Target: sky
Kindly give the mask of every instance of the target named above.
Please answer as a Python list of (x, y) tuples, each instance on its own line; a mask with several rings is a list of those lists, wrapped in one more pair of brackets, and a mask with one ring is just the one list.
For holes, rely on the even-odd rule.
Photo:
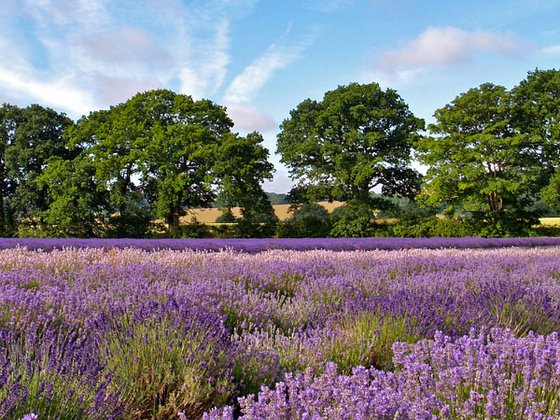
[(325, 92), (350, 83), (379, 83), (382, 88), (395, 88), (417, 117), (433, 122), (433, 111), (448, 104), (459, 94), (487, 82), (511, 88), (527, 77), (527, 73), (536, 69), (560, 69), (560, 0), (154, 0), (0, 0), (0, 102), (24, 106), (36, 103), (65, 113), (75, 120), (90, 113), (125, 101), (138, 92), (164, 87), (199, 99), (206, 98), (226, 107), (235, 124), (234, 130), (242, 134), (254, 131), (262, 133), (276, 168), (274, 180), (265, 184), (265, 191), (287, 192), (292, 185), (288, 172), (275, 153), (279, 125), (299, 103), (306, 99), (321, 100)]

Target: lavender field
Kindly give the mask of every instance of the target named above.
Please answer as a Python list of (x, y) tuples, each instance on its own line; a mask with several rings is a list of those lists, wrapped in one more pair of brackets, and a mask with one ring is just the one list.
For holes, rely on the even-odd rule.
[(414, 245), (385, 240), (385, 248), (358, 241), (336, 244), (299, 242), (298, 250), (281, 250), (257, 241), (235, 246), (207, 247), (135, 246), (124, 242), (85, 247), (69, 239), (64, 245), (38, 241), (15, 244), (0, 241), (0, 383), (0, 418), (75, 418), (284, 419), (558, 418), (560, 414), (560, 247), (555, 241), (486, 242), (472, 238), (447, 243), (425, 240)]
[(337, 251), (372, 250), (392, 250), (426, 248), (430, 249), (447, 248), (455, 248), (459, 249), (470, 248), (523, 247), (550, 246), (560, 246), (560, 238), (554, 237), (542, 237), (526, 238), (522, 237), (500, 238), (465, 237), (455, 238), (436, 237), (428, 238), (407, 238), (392, 237), (388, 238), (272, 238), (257, 239), (253, 238), (229, 239), (107, 239), (101, 238), (91, 239), (69, 238), (0, 238), (0, 249), (8, 249), (16, 247), (22, 247), (31, 250), (41, 250), (46, 251), (70, 248), (95, 248), (112, 249), (135, 248), (147, 251), (162, 250), (188, 250), (213, 252), (218, 251), (235, 251), (247, 253), (255, 253), (271, 250), (287, 250), (302, 251), (319, 249)]

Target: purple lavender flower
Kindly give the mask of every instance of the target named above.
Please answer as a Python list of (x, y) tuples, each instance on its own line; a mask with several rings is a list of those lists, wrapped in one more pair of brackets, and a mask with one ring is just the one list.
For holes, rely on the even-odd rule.
[(251, 253), (261, 252), (266, 250), (285, 249), (301, 251), (323, 249), (337, 251), (372, 250), (393, 250), (427, 248), (431, 249), (450, 248), (487, 248), (521, 246), (535, 247), (540, 246), (560, 246), (560, 238), (482, 238), (474, 237), (452, 238), (396, 238), (286, 238), (276, 239), (272, 238), (262, 239), (118, 239), (89, 239), (67, 238), (48, 239), (30, 238), (0, 238), (0, 249), (19, 247), (24, 247), (31, 250), (39, 249), (48, 251), (57, 249), (74, 248), (101, 248), (109, 251), (114, 249), (135, 248), (154, 251), (167, 249), (178, 250), (188, 249), (202, 251), (213, 251), (232, 250)]
[[(473, 249), (406, 249), (407, 241), (385, 242), (398, 250), (342, 251), (344, 242), (302, 242), (293, 248), (320, 247), (334, 249), (305, 251), (269, 249), (281, 244), (274, 241), (238, 242), (240, 252), (213, 252), (186, 250), (158, 250), (148, 243), (95, 241), (90, 248), (51, 246), (48, 252), (19, 248), (0, 249), (0, 416), (17, 419), (34, 412), (41, 418), (69, 412), (85, 418), (108, 418), (131, 415), (197, 416), (214, 406), (219, 408), (207, 414), (227, 416), (243, 412), (246, 416), (278, 418), (364, 418), (499, 417), (557, 417), (560, 368), (556, 333), (560, 328), (560, 247)], [(198, 378), (205, 394), (188, 403), (183, 399), (185, 378)], [(353, 250), (376, 242), (359, 241), (346, 243)], [(489, 242), (483, 246), (501, 246), (507, 242)], [(220, 411), (219, 407), (236, 402), (234, 407)], [(139, 404), (132, 396), (145, 392)], [(428, 246), (444, 246), (445, 242), (434, 241)]]
[[(257, 396), (240, 397), (241, 419), (270, 418), (286, 419), (299, 418), (335, 419), (436, 418), (442, 417), (465, 418), (530, 418), (557, 418), (560, 414), (560, 378), (552, 374), (560, 363), (560, 342), (556, 333), (546, 336), (529, 335), (523, 338), (516, 338), (509, 330), (492, 329), (489, 333), (472, 331), (470, 335), (453, 339), (440, 333), (436, 334), (433, 340), (425, 340), (415, 344), (395, 343), (395, 373), (360, 367), (355, 368), (350, 375), (338, 375), (336, 365), (328, 363), (324, 373), (317, 375), (310, 368), (304, 373), (286, 374), (283, 381), (276, 384), (274, 388), (263, 387)], [(204, 418), (209, 420), (231, 418), (232, 408), (210, 411)]]

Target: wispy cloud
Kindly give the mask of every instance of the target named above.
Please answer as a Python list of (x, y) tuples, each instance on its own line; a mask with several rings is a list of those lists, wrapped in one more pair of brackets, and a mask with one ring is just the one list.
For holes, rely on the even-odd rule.
[(257, 96), (259, 92), (274, 76), (279, 71), (286, 68), (296, 61), (302, 58), (305, 51), (313, 42), (316, 35), (316, 29), (311, 27), (311, 31), (295, 40), (296, 36), (292, 32), (292, 27), (290, 23), (285, 34), (276, 42), (272, 44), (237, 75), (229, 85), (226, 90), (223, 98), (228, 108), (228, 112), (234, 121), (236, 128), (242, 131), (268, 131), (277, 127), (277, 123), (267, 115), (261, 112), (250, 104)]
[(11, 72), (0, 68), (0, 85), (3, 85), (6, 96), (27, 98), (29, 102), (37, 102), (44, 104), (51, 105), (77, 115), (87, 113), (93, 109), (94, 103), (90, 95), (80, 89), (72, 87), (73, 83), (66, 78), (57, 79), (46, 82), (36, 80), (19, 72)]
[(84, 54), (92, 58), (92, 60), (115, 66), (116, 65), (120, 66), (130, 64), (145, 63), (146, 56), (153, 59), (148, 63), (154, 67), (167, 67), (173, 64), (173, 60), (170, 53), (156, 43), (152, 35), (143, 29), (130, 26), (126, 26), (99, 33), (86, 34), (77, 46), (82, 48)]
[(521, 56), (527, 45), (514, 35), (510, 33), (482, 31), (484, 30), (466, 31), (453, 27), (430, 27), (418, 36), (408, 42), (399, 49), (383, 53), (377, 63), (376, 68), (387, 75), (410, 74), (428, 68), (449, 66), (464, 63), (472, 59), (477, 52), (488, 52), (513, 57)]
[(180, 64), (179, 78), (181, 82), (180, 90), (184, 93), (191, 94), (198, 98), (207, 95), (214, 94), (222, 85), (225, 79), (230, 61), (230, 57), (228, 52), (230, 44), (229, 30), (230, 24), (228, 19), (224, 18), (220, 19), (219, 18), (209, 23), (210, 33), (205, 32), (209, 30), (206, 28), (202, 35), (195, 35), (191, 28), (187, 38), (190, 41), (186, 47), (186, 53), (182, 55), (183, 60)]
[(239, 75), (235, 78), (227, 90), (225, 96), (226, 101), (239, 102), (249, 102), (254, 96), (273, 75), (276, 71), (287, 67), (293, 62), (301, 57), (304, 46), (283, 46), (273, 44), (259, 57), (255, 60)]
[(543, 48), (542, 51), (544, 54), (554, 56), (560, 56), (560, 44), (558, 45), (554, 45)]
[(136, 92), (164, 86), (199, 98), (211, 96), (222, 86), (226, 78), (230, 61), (230, 28), (232, 20), (244, 18), (255, 6), (255, 0), (197, 0), (186, 3), (180, 0), (148, 0), (141, 2), (130, 0), (109, 1), (105, 0), (23, 0), (25, 4), (16, 6), (14, 0), (6, 0), (6, 5), (0, 18), (0, 55), (11, 59), (0, 62), (1, 92), (3, 97), (20, 97), (58, 107), (76, 116), (85, 111), (102, 108), (127, 99)]
[(250, 102), (258, 92), (273, 76), (277, 71), (285, 68), (302, 57), (305, 50), (313, 41), (314, 35), (310, 35), (295, 43), (289, 43), (284, 40), (271, 45), (258, 57), (251, 63), (232, 81), (227, 90), (224, 97), (226, 101), (237, 103)]

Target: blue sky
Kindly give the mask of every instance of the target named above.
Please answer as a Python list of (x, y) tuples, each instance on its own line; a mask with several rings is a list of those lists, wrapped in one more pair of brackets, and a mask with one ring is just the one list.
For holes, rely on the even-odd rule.
[(529, 70), (560, 68), (560, 1), (554, 0), (260, 0), (0, 0), (0, 101), (25, 106), (35, 102), (65, 112), (73, 118), (125, 101), (137, 92), (157, 88), (166, 88), (191, 95), (196, 99), (207, 98), (226, 106), (239, 132), (261, 131), (277, 169), (274, 181), (265, 185), (267, 191), (287, 192), (291, 184), (286, 171), (275, 154), (275, 138), (279, 125), (302, 100), (309, 98), (320, 100), (325, 92), (351, 82), (368, 83), (374, 81), (397, 90), (416, 115), (430, 122), (435, 109), (442, 107), (462, 92), (486, 82), (512, 87), (525, 78)]

